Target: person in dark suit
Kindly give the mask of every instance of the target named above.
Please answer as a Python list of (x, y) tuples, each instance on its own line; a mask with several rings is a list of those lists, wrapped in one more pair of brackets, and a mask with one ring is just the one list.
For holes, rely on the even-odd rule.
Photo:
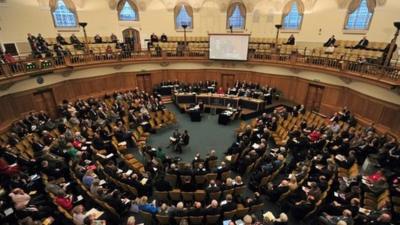
[(358, 43), (354, 48), (355, 49), (364, 49), (368, 46), (369, 42), (366, 36), (364, 36)]
[(188, 211), (188, 216), (198, 217), (203, 216), (207, 215), (205, 214), (205, 210), (202, 208), (202, 204), (201, 203), (196, 201), (194, 204), (194, 207)]
[(287, 45), (295, 45), (295, 38), (293, 34), (291, 35), (290, 36), (287, 41), (286, 44)]
[(227, 194), (225, 199), (226, 201), (226, 203), (225, 204), (221, 204), (221, 213), (222, 213), (234, 210), (237, 208), (237, 205), (234, 201), (233, 203), (233, 198), (231, 194)]
[(69, 44), (65, 41), (64, 37), (62, 37), (60, 33), (58, 33), (56, 39), (57, 42), (62, 45), (66, 45)]
[(102, 43), (102, 39), (100, 35), (98, 34), (96, 34), (94, 38), (95, 43)]
[(155, 189), (158, 191), (171, 191), (172, 189), (172, 188), (168, 181), (165, 180), (164, 177), (160, 177), (162, 178), (157, 179), (154, 185)]
[(189, 144), (190, 137), (187, 130), (184, 130), (184, 132), (181, 136), (182, 143), (185, 147), (186, 146)]
[(329, 47), (333, 45), (334, 46), (336, 41), (335, 36), (336, 35), (331, 35), (333, 36), (329, 38), (323, 45), (325, 47)]
[(221, 214), (221, 208), (218, 207), (218, 201), (216, 200), (212, 200), (210, 205), (206, 207), (205, 212), (206, 215), (217, 215)]
[(275, 202), (280, 198), (280, 196), (288, 191), (289, 191), (289, 182), (286, 180), (282, 180), (280, 184), (276, 186), (275, 186), (271, 183), (268, 184), (268, 188), (266, 191), (266, 195), (269, 197), (270, 201)]
[(205, 189), (208, 194), (211, 193), (217, 192), (221, 190), (219, 186), (216, 184), (215, 180), (210, 180), (209, 185), (205, 188), (207, 189)]
[(161, 42), (167, 42), (168, 40), (167, 36), (164, 32), (160, 37)]

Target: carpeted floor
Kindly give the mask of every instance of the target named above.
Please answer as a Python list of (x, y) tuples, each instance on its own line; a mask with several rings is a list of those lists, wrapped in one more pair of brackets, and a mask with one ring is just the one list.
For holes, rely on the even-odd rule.
[[(174, 104), (167, 104), (166, 107), (171, 111), (176, 114), (177, 124), (160, 129), (157, 133), (150, 136), (148, 143), (151, 147), (161, 147), (165, 153), (173, 157), (178, 156), (185, 162), (191, 162), (198, 151), (204, 159), (204, 157), (211, 149), (215, 149), (219, 160), (224, 159), (224, 153), (233, 142), (235, 139), (235, 129), (239, 127), (240, 120), (232, 121), (227, 125), (218, 125), (218, 115), (213, 115), (209, 113), (204, 113), (201, 122), (191, 122), (190, 118), (188, 114), (182, 114)], [(172, 136), (174, 129), (178, 129), (182, 133), (185, 129), (189, 131), (190, 139), (189, 145), (185, 147), (182, 154), (174, 152), (171, 148), (167, 148), (169, 141), (169, 137)], [(265, 208), (262, 213), (270, 210), (275, 216), (279, 216), (280, 211), (280, 206), (265, 199)], [(312, 223), (300, 221), (293, 221), (289, 212), (289, 225), (297, 225), (312, 224)], [(135, 150), (131, 150), (139, 160), (144, 160), (142, 156)], [(247, 190), (244, 195), (247, 196), (252, 196), (252, 191)], [(244, 181), (247, 182), (249, 174), (245, 174), (243, 177)]]
[[(218, 125), (218, 115), (213, 115), (209, 113), (203, 114), (201, 122), (191, 122), (188, 114), (183, 114), (172, 104), (168, 104), (167, 108), (176, 114), (177, 120), (177, 125), (166, 127), (158, 131), (157, 134), (151, 135), (149, 139), (148, 144), (153, 147), (160, 147), (168, 154), (172, 156), (180, 156), (183, 161), (190, 162), (193, 160), (194, 156), (197, 152), (204, 158), (211, 149), (215, 149), (217, 154), (220, 159), (223, 158), (223, 154), (235, 139), (235, 129), (239, 127), (239, 120), (232, 121), (227, 125)], [(175, 153), (171, 148), (166, 148), (169, 143), (169, 137), (172, 136), (174, 129), (178, 129), (181, 133), (185, 130), (189, 130), (190, 140), (189, 145), (185, 147), (182, 154)]]

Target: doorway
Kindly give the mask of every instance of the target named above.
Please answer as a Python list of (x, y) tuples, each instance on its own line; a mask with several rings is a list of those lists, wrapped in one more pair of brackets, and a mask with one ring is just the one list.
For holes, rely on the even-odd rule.
[(310, 110), (312, 111), (319, 112), (323, 95), (325, 86), (322, 86), (314, 84), (309, 84), (306, 99), (306, 103), (305, 107)]
[(48, 89), (43, 91), (35, 92), (33, 95), (34, 102), (35, 108), (38, 111), (42, 111), (40, 110), (46, 111), (51, 118), (56, 118), (57, 116), (57, 107), (54, 95), (52, 89)]
[(137, 85), (141, 91), (142, 90), (143, 90), (149, 93), (152, 93), (152, 89), (151, 74), (138, 74), (136, 75), (137, 79)]
[(140, 52), (141, 50), (140, 34), (138, 30), (132, 28), (128, 28), (122, 31), (124, 41), (129, 47), (132, 51), (136, 52)]
[(221, 84), (224, 90), (227, 90), (228, 88), (233, 87), (233, 86), (235, 82), (235, 75), (233, 74), (221, 74)]

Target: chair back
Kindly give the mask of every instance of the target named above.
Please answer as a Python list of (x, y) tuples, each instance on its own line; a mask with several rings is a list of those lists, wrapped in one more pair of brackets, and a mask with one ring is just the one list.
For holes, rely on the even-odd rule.
[(206, 173), (207, 181), (214, 180), (217, 178), (218, 174), (216, 173), (208, 173), (207, 175)]
[(193, 192), (181, 192), (182, 198), (182, 200), (186, 202), (190, 202), (193, 201)]
[(152, 224), (152, 214), (144, 211), (140, 211), (140, 215), (144, 218), (145, 222), (145, 224)]
[(252, 213), (255, 213), (262, 210), (264, 206), (264, 203), (259, 203), (261, 204), (254, 205), (250, 207), (250, 211), (248, 212)]
[(208, 166), (210, 170), (212, 170), (216, 168), (217, 164), (217, 160), (212, 160), (208, 161)]
[(185, 219), (188, 220), (188, 217), (174, 217), (176, 224), (180, 224), (181, 220)]
[(154, 199), (157, 199), (157, 201), (167, 202), (168, 200), (168, 192), (166, 191), (154, 191), (153, 196), (154, 194)]
[(226, 171), (221, 174), (221, 180), (224, 181), (229, 177), (231, 176), (231, 171), (229, 170), (230, 171)]
[(176, 185), (177, 175), (173, 174), (170, 174), (166, 173), (164, 178), (168, 183), (169, 181), (169, 184), (173, 187), (177, 186)]
[(203, 220), (204, 218), (203, 216), (199, 216), (195, 217), (194, 216), (190, 216), (189, 219), (191, 225), (199, 225), (203, 224)]
[(236, 208), (235, 210), (229, 211), (223, 213), (224, 215), (224, 219), (231, 219), (235, 216), (236, 212)]
[(174, 189), (176, 190), (169, 191), (169, 196), (172, 201), (177, 202), (181, 200), (181, 191), (178, 189)]
[(197, 201), (202, 202), (204, 201), (206, 196), (206, 192), (203, 190), (196, 190), (194, 193), (194, 200)]
[(196, 175), (195, 177), (195, 181), (197, 185), (201, 185), (206, 183), (207, 179), (208, 178), (204, 175)]
[(210, 192), (209, 195), (209, 199), (214, 199), (218, 201), (219, 201), (219, 200), (221, 196), (221, 191), (216, 191), (218, 192)]
[(247, 207), (245, 208), (243, 207), (239, 208), (237, 208), (236, 213), (237, 214), (235, 214), (237, 218), (243, 218), (248, 213), (250, 209)]
[(158, 222), (158, 224), (163, 225), (169, 225), (170, 223), (169, 216), (167, 215), (160, 215), (156, 214), (156, 218)]
[(209, 225), (213, 225), (217, 224), (218, 220), (219, 222), (220, 215), (207, 215), (206, 218), (206, 224)]
[(234, 194), (236, 196), (241, 195), (245, 192), (246, 188), (246, 186), (242, 185), (243, 186), (235, 187)]

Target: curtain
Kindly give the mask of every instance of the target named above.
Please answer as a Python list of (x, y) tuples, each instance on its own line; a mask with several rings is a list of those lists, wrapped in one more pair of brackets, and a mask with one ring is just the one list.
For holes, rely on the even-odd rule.
[(348, 13), (350, 14), (352, 13), (360, 6), (361, 0), (353, 0), (350, 4), (348, 9)]
[(283, 9), (283, 18), (284, 18), (289, 14), (293, 3), (297, 3), (297, 8), (299, 13), (303, 15), (305, 10), (304, 4), (299, 0), (292, 0), (288, 2)]
[(184, 6), (186, 11), (191, 18), (192, 22), (190, 27), (188, 28), (193, 28), (193, 10), (191, 6), (185, 3), (181, 3), (181, 4), (176, 5), (174, 9), (174, 17), (175, 25), (176, 29), (181, 29), (181, 27), (178, 27), (176, 21), (177, 23), (176, 19), (179, 14), (180, 11), (182, 7), (183, 4)]
[[(71, 1), (73, 0), (63, 0), (64, 3), (68, 9), (72, 12), (76, 13), (76, 8), (73, 2)], [(54, 12), (56, 9), (58, 5), (58, 0), (50, 0), (49, 2), (49, 6), (51, 10), (51, 12)]]
[(133, 1), (134, 0), (121, 0), (118, 2), (117, 9), (118, 13), (120, 13), (124, 6), (127, 1), (128, 3), (132, 8), (135, 11), (137, 20), (139, 20), (139, 14), (138, 9), (136, 5)]
[(244, 20), (244, 24), (245, 24), (246, 18), (246, 8), (243, 3), (232, 3), (229, 7), (227, 11), (226, 26), (227, 29), (231, 28), (230, 27), (229, 18), (232, 16), (235, 9), (238, 4), (239, 8), (241, 16), (243, 16)]
[[(350, 14), (354, 12), (356, 10), (357, 10), (360, 5), (362, 0), (354, 0), (350, 3), (348, 13)], [(376, 0), (367, 0), (367, 6), (370, 13), (373, 13), (376, 6)]]
[(376, 6), (377, 5), (376, 0), (368, 0), (367, 2), (367, 6), (370, 13), (373, 13)]

